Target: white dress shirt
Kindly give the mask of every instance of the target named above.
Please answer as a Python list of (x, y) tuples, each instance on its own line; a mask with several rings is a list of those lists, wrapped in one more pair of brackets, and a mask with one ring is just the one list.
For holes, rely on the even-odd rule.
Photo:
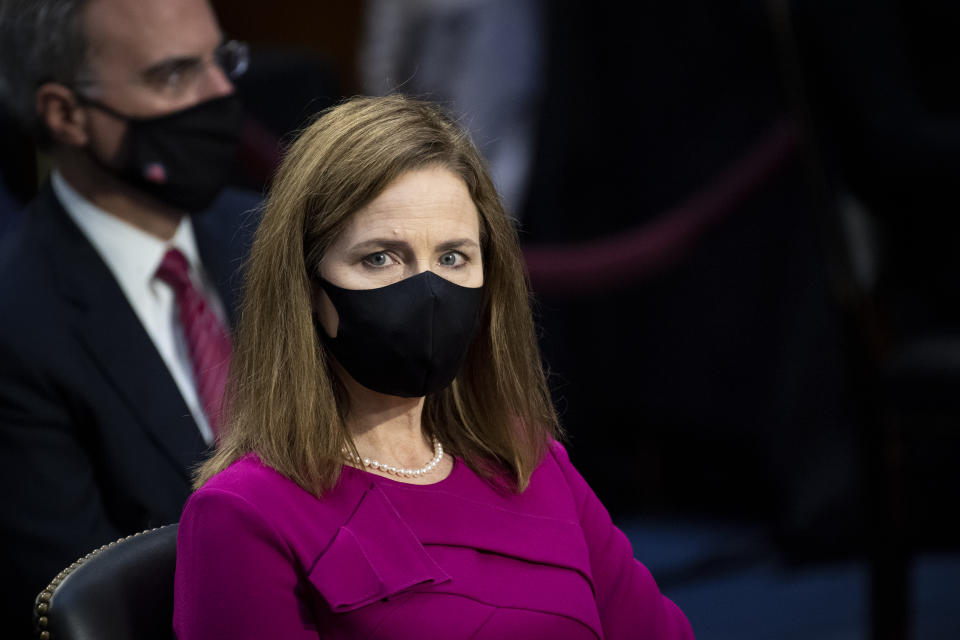
[(178, 248), (190, 263), (190, 278), (199, 292), (204, 295), (214, 312), (225, 323), (224, 309), (215, 288), (202, 267), (190, 216), (184, 215), (172, 239), (164, 241), (108, 213), (83, 197), (55, 169), (51, 177), (52, 188), (65, 210), (95, 248), (112, 273), (171, 374), (204, 439), (208, 444), (213, 442), (213, 434), (197, 393), (187, 342), (179, 320), (174, 293), (169, 285), (154, 276), (167, 249)]

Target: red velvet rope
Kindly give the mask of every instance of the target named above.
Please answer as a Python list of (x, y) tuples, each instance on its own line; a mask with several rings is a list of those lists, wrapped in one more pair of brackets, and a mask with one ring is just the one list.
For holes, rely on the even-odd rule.
[(790, 119), (781, 119), (734, 164), (722, 172), (702, 189), (675, 207), (666, 211), (647, 224), (615, 235), (583, 243), (550, 245), (527, 245), (523, 249), (533, 289), (538, 293), (573, 295), (605, 291), (626, 286), (650, 277), (681, 260), (708, 229), (723, 219), (786, 164), (796, 150), (799, 142), (798, 126)]

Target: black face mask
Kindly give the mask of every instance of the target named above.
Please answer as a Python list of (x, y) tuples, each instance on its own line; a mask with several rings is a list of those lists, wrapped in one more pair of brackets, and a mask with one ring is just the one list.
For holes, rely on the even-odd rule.
[(319, 332), (340, 364), (358, 383), (374, 391), (399, 397), (421, 397), (441, 390), (452, 382), (459, 370), (477, 327), (483, 287), (469, 288), (456, 285), (428, 271), (390, 285), (372, 290), (347, 290), (321, 280), (322, 287), (330, 298), (339, 316), (337, 338), (330, 338), (321, 325)]
[(198, 213), (208, 208), (226, 183), (233, 166), (243, 120), (243, 110), (237, 94), (228, 94), (179, 111), (152, 118), (135, 118), (124, 115), (103, 104), (81, 96), (80, 101), (126, 122), (128, 127), (117, 162), (107, 162), (90, 153), (102, 167), (128, 184), (175, 208), (191, 213)]

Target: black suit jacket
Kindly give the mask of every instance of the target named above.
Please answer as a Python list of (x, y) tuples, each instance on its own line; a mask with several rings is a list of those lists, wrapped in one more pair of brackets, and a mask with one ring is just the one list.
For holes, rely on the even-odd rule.
[[(0, 629), (27, 630), (32, 599), (66, 565), (102, 544), (146, 528), (179, 521), (182, 505), (191, 490), (191, 471), (208, 449), (167, 367), (105, 263), (47, 186), (27, 211), (24, 224), (0, 255), (0, 544), (3, 570), (0, 591)], [(240, 192), (225, 190), (211, 210), (194, 218), (195, 233), (203, 264), (214, 280), (232, 322), (239, 296), (240, 271), (256, 222), (257, 198)]]

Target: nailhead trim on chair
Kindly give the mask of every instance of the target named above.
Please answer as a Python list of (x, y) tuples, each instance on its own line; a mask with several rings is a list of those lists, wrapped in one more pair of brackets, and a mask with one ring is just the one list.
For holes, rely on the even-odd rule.
[(55, 590), (65, 578), (85, 563), (105, 550), (129, 539), (154, 531), (163, 527), (157, 527), (129, 535), (104, 545), (99, 548), (88, 553), (61, 571), (39, 595), (36, 602), (37, 624), (36, 630), (40, 640), (51, 640), (51, 635), (48, 629), (49, 621), (46, 615), (49, 607), (49, 602)]

